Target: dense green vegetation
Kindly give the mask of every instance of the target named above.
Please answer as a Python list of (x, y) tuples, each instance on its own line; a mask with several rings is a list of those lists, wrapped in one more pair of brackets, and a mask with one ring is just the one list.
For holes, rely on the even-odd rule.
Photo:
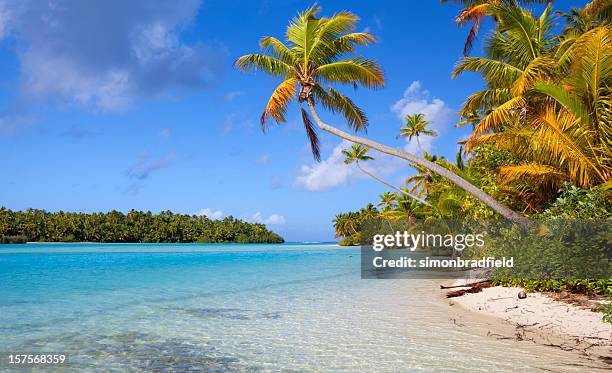
[[(551, 1), (482, 1), (455, 1), (465, 6), (456, 19), (457, 24), (473, 24), (464, 49), (467, 54), (483, 18), (491, 17), (495, 28), (485, 37), (484, 55), (477, 57), (465, 56), (456, 65), (453, 78), (468, 72), (480, 74), (484, 82), (483, 89), (469, 96), (460, 111), (458, 125), (470, 125), (473, 131), (453, 161), (422, 151), (422, 157), (463, 178), (514, 211), (519, 211), (532, 222), (544, 220), (550, 222), (586, 219), (612, 219), (612, 207), (610, 191), (612, 125), (612, 2), (594, 0), (581, 9), (554, 13)], [(342, 238), (340, 244), (359, 245), (362, 224), (376, 217), (410, 225), (414, 220), (443, 219), (499, 219), (498, 215), (473, 194), (427, 167), (411, 162), (417, 173), (407, 179), (400, 193), (395, 186), (381, 195), (376, 208), (372, 204), (358, 211), (339, 214), (334, 219), (335, 235)], [(547, 278), (517, 277), (497, 277), (496, 283), (523, 286), (530, 290), (553, 291), (569, 291), (612, 295), (612, 279), (559, 279), (553, 275)], [(544, 245), (542, 239), (524, 252), (539, 256), (540, 261), (566, 262), (572, 258), (571, 245), (555, 241), (556, 245)], [(435, 132), (427, 130), (427, 117), (419, 115), (407, 117), (405, 126), (400, 129), (400, 136), (418, 139), (419, 135), (436, 136)], [(519, 3), (548, 3), (543, 12), (537, 15)], [(359, 148), (361, 159), (367, 159), (368, 146)], [(612, 321), (612, 306), (607, 306), (607, 320)], [(427, 205), (410, 196), (410, 192), (425, 200)], [(495, 253), (494, 249), (477, 255)], [(504, 245), (499, 241), (497, 249)]]
[[(460, 111), (459, 125), (472, 125), (473, 135), (465, 141), (454, 162), (423, 151), (422, 157), (463, 178), (506, 206), (531, 218), (607, 219), (611, 217), (609, 195), (612, 152), (610, 148), (612, 129), (612, 45), (611, 6), (609, 2), (594, 0), (581, 9), (554, 13), (550, 2), (539, 15), (513, 1), (458, 1), (466, 6), (455, 20), (460, 24), (473, 23), (469, 39), (473, 38), (483, 17), (492, 17), (495, 25), (485, 40), (484, 56), (478, 57), (466, 56), (459, 61), (453, 73), (454, 77), (470, 72), (481, 74), (485, 88), (468, 97)], [(464, 189), (427, 167), (411, 164), (418, 172), (407, 179), (402, 192), (381, 194), (379, 216), (390, 219), (474, 219), (497, 218), (495, 212)], [(358, 242), (359, 225), (364, 219), (364, 210), (337, 215), (334, 223), (338, 237), (343, 237), (342, 243), (353, 244)], [(427, 130), (427, 119), (422, 115), (408, 116), (398, 135), (418, 139), (420, 135), (436, 136), (435, 132)], [(425, 199), (427, 205), (409, 197), (409, 192)], [(360, 147), (360, 157), (367, 159), (367, 147)]]
[(249, 223), (230, 217), (219, 220), (212, 220), (204, 216), (177, 214), (167, 211), (157, 214), (132, 210), (126, 214), (116, 211), (92, 214), (59, 212), (51, 213), (41, 210), (13, 211), (0, 207), (0, 243), (22, 243), (26, 241), (55, 242), (111, 242), (134, 243), (140, 242), (155, 243), (189, 243), (193, 242), (208, 243), (284, 243), (283, 238), (267, 229), (265, 225), (256, 223)]

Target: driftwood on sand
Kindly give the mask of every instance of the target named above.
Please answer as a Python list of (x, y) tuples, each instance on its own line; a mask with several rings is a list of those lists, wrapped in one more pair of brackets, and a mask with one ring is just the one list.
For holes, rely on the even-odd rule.
[(478, 281), (464, 284), (460, 285), (449, 285), (451, 286), (440, 285), (440, 289), (463, 288), (461, 287), (471, 287), (475, 285), (485, 283), (490, 282), (490, 280), (480, 280), (482, 281)]
[[(447, 292), (446, 295), (447, 298), (459, 297), (467, 293), (476, 293), (481, 292), (483, 288), (487, 288), (492, 286), (489, 281), (480, 281), (475, 283), (464, 285), (460, 287), (468, 287), (467, 289), (455, 290)], [(448, 288), (457, 287), (458, 286), (452, 286)]]

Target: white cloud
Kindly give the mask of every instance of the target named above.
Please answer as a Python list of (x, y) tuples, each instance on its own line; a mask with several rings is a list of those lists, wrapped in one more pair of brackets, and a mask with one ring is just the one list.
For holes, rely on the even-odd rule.
[(296, 184), (310, 191), (319, 191), (346, 184), (355, 173), (354, 168), (343, 164), (344, 156), (341, 152), (342, 149), (350, 147), (350, 142), (343, 141), (335, 147), (330, 156), (318, 163), (311, 165), (301, 165), (300, 174), (296, 179)]
[[(445, 102), (435, 97), (431, 98), (429, 91), (422, 89), (420, 81), (413, 81), (405, 91), (402, 98), (396, 102), (391, 107), (391, 111), (396, 114), (401, 123), (405, 123), (404, 116), (420, 113), (425, 114), (425, 119), (431, 122), (430, 128), (434, 130), (440, 134), (446, 130), (451, 121), (453, 112), (446, 104)], [(419, 140), (422, 151), (429, 151), (433, 146), (436, 138), (429, 136), (422, 136)], [(404, 148), (406, 151), (414, 153), (418, 152), (418, 146), (415, 138), (410, 142), (406, 139), (407, 143)]]
[[(347, 149), (351, 147), (351, 142), (344, 140), (333, 149), (330, 156), (320, 162), (309, 165), (301, 165), (300, 172), (295, 181), (296, 185), (310, 191), (320, 191), (347, 184), (353, 180), (367, 178), (361, 171), (356, 168), (354, 164), (350, 165), (344, 164), (345, 156), (341, 153), (342, 149)], [(380, 176), (387, 176), (393, 173), (403, 162), (396, 158), (370, 150), (370, 155), (374, 157), (375, 161), (370, 161), (363, 167)]]
[(181, 31), (196, 18), (200, 7), (200, 0), (181, 0), (170, 3), (148, 0), (108, 0), (99, 2), (94, 6), (78, 0), (37, 1), (33, 0), (10, 1), (0, 0), (0, 38), (14, 37), (16, 54), (20, 64), (20, 76), (21, 94), (26, 98), (68, 103), (95, 109), (112, 110), (124, 109), (139, 97), (160, 97), (179, 89), (193, 88), (198, 89), (209, 86), (219, 78), (226, 52), (223, 48), (207, 46), (199, 42), (187, 43), (181, 39)]
[(261, 212), (257, 212), (251, 217), (251, 221), (268, 225), (284, 225), (286, 222), (284, 216), (274, 213), (269, 216), (266, 218), (263, 216)]
[(206, 209), (201, 209), (199, 213), (195, 215), (201, 216), (205, 216), (213, 220), (217, 220), (222, 218), (224, 214), (221, 210), (213, 210), (210, 208), (204, 208)]

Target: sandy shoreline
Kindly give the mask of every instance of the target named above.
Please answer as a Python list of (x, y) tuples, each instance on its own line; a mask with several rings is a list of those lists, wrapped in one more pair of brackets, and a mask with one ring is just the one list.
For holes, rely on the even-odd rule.
[[(606, 323), (602, 320), (602, 314), (570, 304), (558, 301), (541, 293), (527, 293), (527, 298), (520, 300), (517, 296), (522, 289), (518, 288), (497, 286), (484, 289), (480, 292), (447, 299), (449, 305), (463, 309), (488, 318), (485, 322), (487, 328), (486, 334), (493, 338), (514, 340), (526, 343), (535, 343), (578, 353), (582, 357), (596, 364), (610, 367), (612, 363), (612, 324)], [(443, 289), (442, 296), (448, 291)]]

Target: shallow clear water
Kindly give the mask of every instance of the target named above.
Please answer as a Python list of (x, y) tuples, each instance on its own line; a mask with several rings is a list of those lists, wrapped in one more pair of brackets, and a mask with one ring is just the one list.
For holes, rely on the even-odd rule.
[(450, 306), (437, 298), (438, 281), (430, 280), (360, 280), (359, 250), (326, 245), (119, 245), (93, 244), (54, 245), (35, 244), (24, 246), (0, 246), (0, 351), (70, 352), (71, 365), (67, 370), (137, 371), (141, 370), (226, 372), (277, 371), (466, 371), (535, 371), (546, 367), (554, 371), (579, 370), (576, 355), (546, 347), (486, 337), (481, 331), (454, 326), (449, 317)]

